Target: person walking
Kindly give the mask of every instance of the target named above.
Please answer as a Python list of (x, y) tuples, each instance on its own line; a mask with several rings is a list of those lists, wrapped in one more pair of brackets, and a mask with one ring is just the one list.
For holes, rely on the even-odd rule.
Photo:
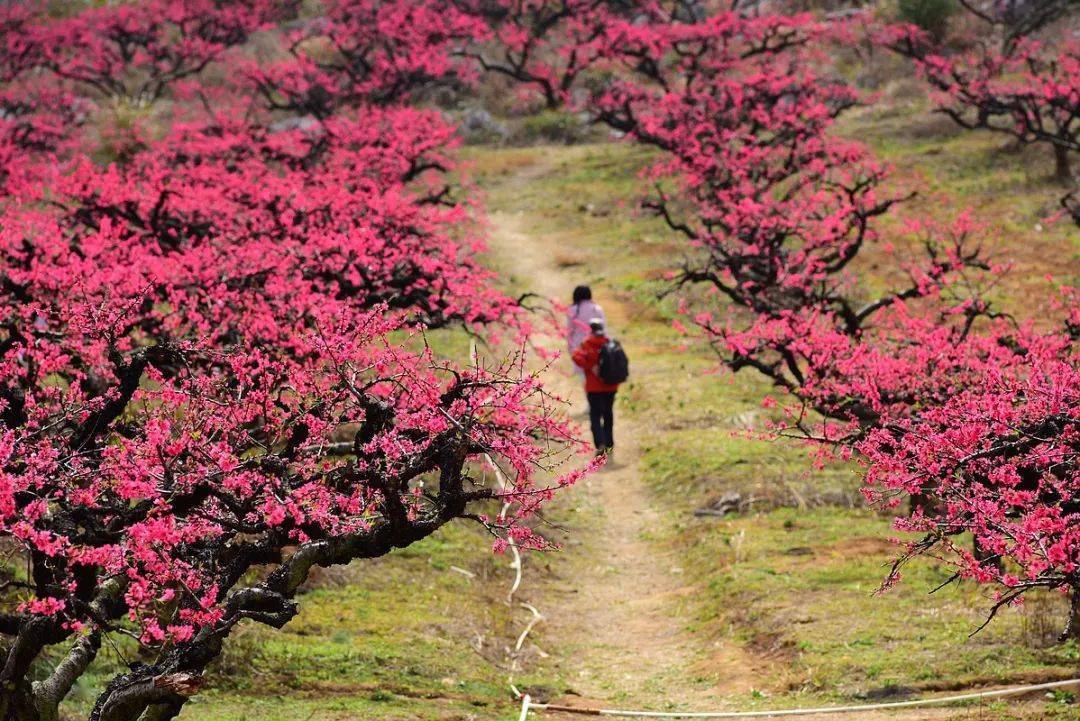
[(589, 320), (590, 333), (582, 342), (572, 356), (574, 363), (583, 372), (589, 409), (590, 424), (597, 455), (608, 455), (614, 450), (614, 437), (613, 433), (614, 417), (613, 411), (616, 394), (620, 383), (627, 378), (628, 368), (626, 357), (618, 343), (608, 338), (603, 318), (595, 317)]
[[(572, 355), (590, 334), (589, 322), (597, 317), (602, 323), (606, 323), (605, 315), (601, 307), (592, 300), (592, 293), (590, 287), (583, 285), (578, 285), (573, 292), (573, 301), (567, 313), (567, 324), (566, 337), (568, 350)], [(584, 378), (584, 371), (575, 364), (574, 369), (580, 377)]]

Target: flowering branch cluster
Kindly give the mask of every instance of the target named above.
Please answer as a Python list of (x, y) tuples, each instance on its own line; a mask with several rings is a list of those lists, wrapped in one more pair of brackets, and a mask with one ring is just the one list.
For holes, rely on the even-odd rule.
[(243, 44), (255, 32), (284, 17), (295, 3), (272, 0), (245, 0), (241, 2), (221, 2), (217, 0), (186, 0), (178, 3), (159, 0), (116, 7), (92, 8), (65, 19), (36, 26), (29, 35), (39, 48), (38, 63), (60, 77), (109, 97), (140, 105), (156, 102), (176, 81), (197, 75), (231, 49)]
[[(644, 175), (657, 191), (643, 204), (687, 242), (687, 260), (672, 277), (684, 296), (684, 307), (728, 368), (759, 370), (795, 401), (784, 428), (860, 458), (867, 467), (867, 497), (891, 508), (905, 495), (913, 499), (913, 513), (897, 523), (903, 530), (921, 532), (886, 583), (914, 555), (933, 555), (956, 566), (956, 577), (999, 584), (1003, 604), (1038, 586), (1073, 592), (1075, 617), (1080, 618), (1080, 476), (1076, 465), (1077, 359), (1073, 322), (1056, 331), (1037, 331), (995, 311), (984, 298), (1000, 271), (981, 250), (983, 230), (965, 213), (946, 226), (911, 222), (903, 238), (903, 252), (881, 241), (877, 220), (903, 199), (882, 190), (889, 171), (861, 146), (835, 137), (830, 128), (837, 115), (858, 102), (855, 92), (828, 74), (827, 44), (850, 38), (851, 27), (806, 16), (722, 11), (703, 15), (687, 14), (684, 6), (645, 2), (616, 13), (595, 11), (591, 18), (605, 28), (592, 34), (581, 56), (565, 48), (558, 56), (592, 58), (583, 99), (568, 91), (559, 95), (630, 138), (662, 152)], [(993, 113), (980, 110), (972, 124), (1027, 115), (1031, 122), (1016, 131), (1026, 138), (1041, 132), (1059, 139), (1074, 130), (1076, 89), (1068, 76), (1074, 64), (1066, 51), (1049, 64), (1036, 60), (1036, 44), (1014, 42), (1009, 61), (1028, 68), (1008, 102), (1000, 97), (1006, 81), (977, 88), (992, 97)], [(872, 293), (857, 281), (864, 250), (873, 244), (897, 260), (892, 288)], [(524, 65), (509, 74), (551, 96)], [(551, 28), (544, 37), (557, 44), (575, 33)], [(955, 541), (963, 533), (974, 536), (973, 552)], [(1080, 620), (1067, 633), (1080, 635)]]
[[(999, 47), (989, 43), (978, 43), (970, 50), (954, 53), (936, 45), (930, 37), (914, 26), (893, 26), (878, 31), (875, 40), (912, 59), (920, 74), (933, 89), (936, 108), (964, 129), (984, 129), (1009, 135), (1021, 143), (1046, 145), (1053, 151), (1055, 162), (1055, 179), (1068, 186), (1074, 186), (1072, 157), (1080, 151), (1080, 43), (1065, 29), (1045, 30), (1037, 40), (1027, 31), (1007, 35), (1005, 42)], [(1061, 204), (1080, 224), (1080, 214), (1075, 212), (1074, 198), (1068, 195)]]
[(501, 0), (494, 2), (483, 0), (457, 0), (457, 4), (465, 12), (484, 21), (491, 29), (491, 36), (478, 36), (462, 51), (462, 55), (473, 60), (485, 72), (509, 78), (526, 90), (538, 95), (549, 110), (559, 108), (571, 100), (570, 94), (579, 78), (594, 66), (610, 43), (613, 26), (625, 17), (631, 17), (641, 9), (637, 2), (620, 0)]
[[(51, 719), (108, 637), (132, 636), (148, 659), (113, 679), (95, 701), (92, 720), (172, 719), (202, 683), (203, 673), (237, 624), (246, 619), (280, 628), (297, 613), (296, 593), (312, 568), (374, 557), (416, 542), (458, 517), (480, 521), (502, 544), (510, 536), (522, 547), (543, 545), (523, 522), (575, 474), (540, 483), (537, 476), (564, 455), (571, 435), (520, 354), (500, 364), (456, 364), (436, 358), (423, 341), (423, 331), (446, 326), (526, 332), (515, 302), (496, 291), (480, 264), (471, 207), (450, 189), (455, 132), (437, 114), (404, 105), (412, 88), (453, 74), (435, 37), (456, 38), (463, 21), (432, 6), (338, 1), (320, 27), (340, 44), (374, 12), (402, 31), (393, 37), (371, 30), (372, 53), (341, 44), (314, 67), (306, 50), (293, 56), (295, 67), (329, 73), (336, 101), (319, 108), (271, 100), (295, 95), (289, 74), (248, 72), (214, 85), (199, 71), (258, 29), (274, 35), (269, 5), (186, 1), (100, 7), (54, 23), (7, 4), (7, 20), (39, 44), (35, 52), (7, 40), (5, 99), (14, 103), (35, 82), (80, 101), (42, 93), (22, 112), (4, 114), (4, 151), (9, 155), (0, 210), (0, 532), (4, 557), (0, 572), (0, 719)], [(168, 93), (177, 107), (167, 128), (135, 134), (111, 165), (96, 163), (94, 145), (55, 119), (110, 95), (150, 104)], [(497, 497), (518, 499), (514, 513), (489, 521), (478, 504)], [(486, 478), (487, 457), (501, 464), (512, 486), (502, 492)], [(50, 666), (51, 646), (67, 642), (67, 654)]]
[[(952, 396), (921, 412), (916, 418), (899, 420), (873, 431), (859, 446), (868, 461), (868, 493), (872, 499), (887, 505), (896, 501), (896, 492), (932, 498), (933, 506), (920, 508), (898, 523), (899, 529), (920, 534), (920, 539), (906, 543), (905, 553), (896, 563), (887, 583), (895, 582), (903, 565), (917, 555), (931, 555), (956, 569), (952, 578), (998, 584), (1002, 589), (986, 622), (1003, 606), (1017, 600), (1032, 588), (1073, 589), (1072, 611), (1062, 637), (1075, 638), (1080, 628), (1080, 605), (1076, 601), (1078, 582), (1077, 549), (1080, 544), (1080, 487), (1080, 379), (1074, 354), (1032, 343), (1027, 346), (1023, 364), (987, 369), (977, 377), (978, 384), (956, 389)], [(974, 536), (974, 551), (956, 543), (956, 537), (965, 532)]]
[(326, 4), (326, 14), (287, 34), (289, 57), (279, 63), (251, 65), (245, 70), (269, 107), (324, 118), (339, 108), (360, 102), (368, 104), (394, 103), (435, 82), (468, 83), (474, 74), (471, 63), (459, 63), (457, 55), (461, 47), (487, 36), (487, 25), (456, 8), (452, 3), (426, 0), (334, 0)]

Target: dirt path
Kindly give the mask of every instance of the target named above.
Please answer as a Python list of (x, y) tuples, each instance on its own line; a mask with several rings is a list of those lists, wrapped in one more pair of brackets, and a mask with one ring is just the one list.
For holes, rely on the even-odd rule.
[[(716, 694), (693, 670), (703, 664), (726, 667), (725, 693), (754, 688), (753, 665), (736, 646), (703, 649), (687, 629), (688, 620), (682, 599), (694, 590), (683, 580), (678, 558), (648, 539), (660, 519), (638, 470), (637, 429), (624, 412), (616, 417), (616, 455), (614, 462), (572, 491), (569, 504), (589, 522), (573, 523), (568, 549), (570, 572), (543, 601), (545, 642), (558, 650), (557, 664), (579, 698), (570, 701), (583, 705), (593, 702), (654, 706), (666, 699), (682, 699), (682, 707)], [(510, 210), (491, 211), (490, 247), (496, 266), (528, 281), (532, 291), (549, 298), (568, 298), (581, 277), (571, 269), (559, 267), (555, 257), (566, 251), (529, 232), (529, 216)], [(565, 359), (547, 381), (558, 393), (574, 401), (573, 413), (580, 418), (586, 411), (582, 392)], [(595, 289), (613, 328), (625, 327), (629, 311), (601, 289)], [(502, 182), (522, 184), (551, 169), (542, 163), (523, 168)]]

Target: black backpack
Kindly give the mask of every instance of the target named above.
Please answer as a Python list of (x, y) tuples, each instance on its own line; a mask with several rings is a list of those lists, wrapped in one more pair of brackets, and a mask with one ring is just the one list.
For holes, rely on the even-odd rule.
[(610, 338), (600, 349), (597, 374), (604, 383), (614, 385), (625, 382), (629, 374), (629, 362), (626, 354), (619, 342)]

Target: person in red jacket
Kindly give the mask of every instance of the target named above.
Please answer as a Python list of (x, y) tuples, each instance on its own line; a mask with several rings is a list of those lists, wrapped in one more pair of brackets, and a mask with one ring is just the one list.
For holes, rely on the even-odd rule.
[(618, 385), (605, 383), (598, 375), (598, 367), (601, 349), (608, 340), (602, 319), (594, 318), (590, 320), (590, 335), (585, 338), (572, 355), (573, 362), (584, 371), (585, 379), (585, 388), (588, 401), (591, 430), (597, 454), (609, 454), (614, 448), (613, 427), (613, 408)]

